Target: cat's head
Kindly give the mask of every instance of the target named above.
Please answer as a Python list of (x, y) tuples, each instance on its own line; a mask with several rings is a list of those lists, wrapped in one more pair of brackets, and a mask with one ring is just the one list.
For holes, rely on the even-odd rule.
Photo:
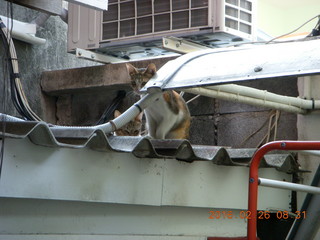
[(138, 93), (139, 92), (141, 88), (143, 88), (148, 81), (153, 77), (156, 72), (156, 68), (155, 64), (151, 63), (146, 67), (148, 68), (136, 68), (132, 65), (128, 63), (126, 65), (131, 80), (130, 84), (133, 90)]
[[(115, 131), (116, 136), (140, 136), (141, 132), (142, 124), (142, 120), (143, 112), (142, 112), (139, 114), (132, 120), (131, 121)], [(115, 109), (114, 116), (116, 118), (121, 115), (121, 112)]]

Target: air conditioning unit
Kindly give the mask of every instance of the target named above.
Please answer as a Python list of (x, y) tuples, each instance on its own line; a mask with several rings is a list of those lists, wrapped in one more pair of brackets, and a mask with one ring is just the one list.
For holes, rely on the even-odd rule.
[(161, 49), (161, 38), (170, 36), (181, 37), (213, 47), (218, 47), (232, 44), (236, 41), (254, 41), (256, 37), (256, 0), (109, 0), (108, 11), (98, 11), (86, 8), (78, 5), (69, 4), (69, 20), (68, 43), (68, 51), (71, 52), (78, 48), (89, 49), (119, 57), (129, 58), (138, 48), (145, 53), (153, 48), (156, 49), (152, 54), (165, 54), (165, 50)]

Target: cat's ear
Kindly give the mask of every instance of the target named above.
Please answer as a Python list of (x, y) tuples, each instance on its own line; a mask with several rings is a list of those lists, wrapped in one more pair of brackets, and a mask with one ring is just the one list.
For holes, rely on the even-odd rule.
[(145, 71), (145, 73), (151, 74), (153, 76), (156, 72), (156, 65), (154, 63), (150, 63), (147, 67)]
[(135, 118), (136, 121), (140, 121), (141, 122), (142, 121), (143, 113), (144, 112), (140, 112)]
[(137, 69), (132, 65), (130, 63), (126, 63), (126, 67), (129, 74), (131, 77), (132, 74), (136, 74), (137, 73)]
[(120, 116), (121, 114), (121, 112), (117, 110), (115, 110), (114, 113), (114, 118), (116, 118)]

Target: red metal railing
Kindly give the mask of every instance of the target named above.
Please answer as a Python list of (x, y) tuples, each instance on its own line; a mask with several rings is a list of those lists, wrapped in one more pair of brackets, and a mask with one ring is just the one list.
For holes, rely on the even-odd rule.
[(258, 181), (258, 169), (260, 161), (265, 154), (270, 151), (275, 150), (320, 150), (320, 141), (276, 141), (272, 142), (266, 144), (257, 150), (252, 159), (251, 166), (250, 164), (249, 182), (248, 211), (251, 213), (250, 218), (247, 223), (247, 236), (248, 240), (257, 240), (257, 215)]

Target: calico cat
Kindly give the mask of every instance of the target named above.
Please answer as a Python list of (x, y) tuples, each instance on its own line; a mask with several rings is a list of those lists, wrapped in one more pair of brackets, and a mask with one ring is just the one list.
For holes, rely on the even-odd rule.
[[(184, 139), (188, 138), (189, 134), (190, 122), (191, 119), (188, 107), (183, 98), (176, 92), (172, 90), (164, 92), (162, 96), (144, 110), (146, 117), (147, 127), (148, 133), (152, 138), (161, 139)], [(141, 95), (139, 91), (143, 88), (148, 81), (153, 77), (156, 72), (156, 68), (155, 64), (151, 63), (145, 68), (140, 69), (136, 68), (130, 64), (126, 64), (128, 72), (131, 78), (131, 86), (135, 92)]]
[[(141, 134), (142, 123), (142, 119), (143, 113), (140, 113), (132, 120), (128, 123), (122, 127), (116, 130), (115, 131), (115, 135), (118, 136), (140, 136)], [(114, 118), (116, 118), (120, 116), (121, 114), (121, 112), (117, 110), (115, 110), (114, 114)]]

